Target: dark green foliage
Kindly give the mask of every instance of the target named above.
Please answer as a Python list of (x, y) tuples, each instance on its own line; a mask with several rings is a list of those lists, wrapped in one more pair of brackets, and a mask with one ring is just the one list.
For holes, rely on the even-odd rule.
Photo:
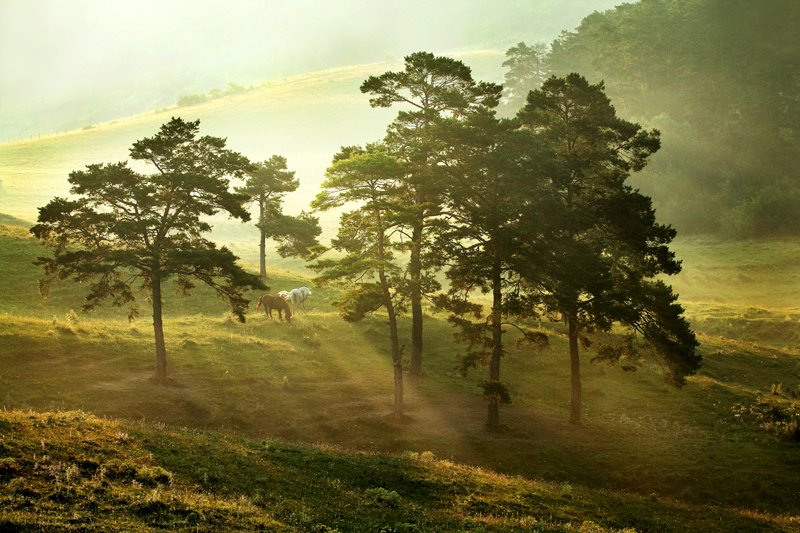
[(333, 304), (340, 308), (340, 313), (343, 319), (349, 322), (357, 322), (361, 320), (368, 314), (374, 312), (383, 307), (383, 295), (379, 284), (373, 283), (358, 283), (344, 290), (341, 295)]
[(474, 81), (469, 67), (454, 59), (425, 52), (417, 52), (406, 57), (404, 70), (370, 77), (361, 85), (361, 91), (371, 95), (370, 104), (374, 107), (389, 107), (399, 104), (406, 106), (389, 126), (385, 140), (388, 151), (406, 164), (406, 171), (398, 191), (406, 204), (406, 211), (401, 221), (410, 237), (401, 248), (409, 253), (407, 286), (412, 316), (410, 373), (418, 375), (422, 372), (423, 327), (422, 300), (440, 288), (431, 274), (441, 268), (443, 257), (434, 250), (432, 242), (440, 225), (443, 175), (440, 163), (447, 148), (437, 133), (437, 127), (444, 120), (457, 120), (477, 108), (497, 106), (502, 91), (499, 85)]
[[(566, 32), (553, 43), (549, 68), (558, 76), (577, 71), (594, 81), (604, 80), (608, 92), (624, 115), (641, 117), (663, 129), (667, 150), (655, 160), (649, 173), (659, 179), (640, 181), (642, 188), (658, 200), (659, 213), (689, 232), (718, 232), (737, 237), (797, 234), (797, 198), (800, 193), (800, 175), (795, 162), (800, 158), (800, 106), (797, 99), (800, 94), (800, 49), (795, 45), (800, 39), (800, 4), (792, 0), (773, 0), (768, 5), (740, 0), (650, 0), (619, 5), (616, 9), (587, 16), (574, 32)], [(784, 196), (792, 201), (779, 201), (772, 186), (778, 183)]]
[(509, 404), (511, 403), (511, 397), (507, 388), (502, 382), (487, 380), (482, 383), (483, 394), (485, 398), (491, 402)]
[[(657, 223), (650, 199), (626, 184), (630, 173), (641, 170), (649, 158), (660, 146), (658, 130), (645, 131), (638, 125), (619, 118), (605, 93), (603, 83), (591, 84), (579, 74), (573, 73), (561, 78), (551, 77), (537, 90), (529, 94), (527, 104), (519, 113), (519, 121), (552, 150), (552, 164), (543, 169), (549, 176), (550, 220), (531, 229), (547, 228), (539, 241), (521, 241), (521, 260), (515, 266), (535, 289), (545, 307), (562, 315), (568, 326), (573, 377), (572, 421), (580, 420), (581, 389), (579, 355), (581, 332), (589, 327), (609, 331), (614, 322), (621, 322), (637, 331), (653, 346), (669, 382), (680, 386), (700, 365), (700, 356), (694, 351), (698, 344), (670, 287), (652, 280), (658, 275), (678, 273), (681, 267), (669, 247), (676, 230)], [(601, 359), (611, 357), (614, 352), (606, 350)]]
[[(448, 259), (449, 299), (440, 298), (437, 302), (452, 311), (449, 321), (458, 327), (458, 338), (468, 346), (468, 351), (461, 359), (459, 367), (462, 375), (475, 366), (488, 366), (488, 381), (496, 391), (484, 395), (489, 401), (487, 424), (494, 429), (499, 426), (499, 404), (508, 400), (508, 392), (500, 381), (500, 364), (505, 351), (503, 344), (503, 320), (513, 314), (519, 317), (535, 315), (534, 302), (520, 295), (520, 286), (513, 259), (522, 241), (529, 242), (537, 239), (537, 221), (545, 216), (540, 201), (544, 176), (540, 169), (541, 146), (530, 132), (520, 129), (516, 121), (496, 118), (491, 108), (478, 108), (460, 120), (448, 120), (439, 126), (439, 134), (449, 146), (443, 153), (445, 183), (443, 195), (448, 226), (440, 231), (437, 247)], [(464, 304), (475, 290), (491, 294), (491, 310), (484, 321), (474, 322), (465, 313), (480, 317), (480, 309)], [(506, 300), (510, 295), (515, 305), (507, 307)]]

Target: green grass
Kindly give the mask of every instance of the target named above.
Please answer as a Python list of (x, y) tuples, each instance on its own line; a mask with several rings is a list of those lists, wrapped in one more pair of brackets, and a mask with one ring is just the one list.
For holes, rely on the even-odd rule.
[[(153, 463), (221, 498), (245, 497), (256, 505), (268, 493), (270, 506), (283, 501), (280, 512), (253, 515), (304, 530), (321, 523), (349, 531), (343, 524), (365, 524), (361, 530), (376, 530), (371, 505), (390, 505), (396, 491), (404, 509), (383, 525), (402, 524), (412, 516), (425, 516), (421, 530), (519, 529), (573, 530), (586, 520), (612, 528), (632, 527), (645, 531), (799, 529), (787, 516), (796, 515), (799, 489), (797, 443), (780, 438), (737, 416), (734, 407), (768, 396), (772, 385), (781, 382), (787, 391), (800, 386), (800, 355), (795, 346), (773, 342), (774, 333), (749, 329), (745, 340), (725, 337), (731, 326), (701, 333), (704, 367), (681, 391), (664, 386), (659, 369), (646, 364), (636, 373), (589, 362), (591, 352), (583, 356), (585, 423), (578, 428), (568, 423), (569, 377), (566, 343), (559, 325), (541, 324), (551, 335), (551, 347), (537, 354), (510, 344), (501, 375), (509, 384), (514, 402), (500, 411), (505, 430), (491, 434), (484, 431), (485, 404), (479, 393), (484, 370), (460, 378), (455, 369), (460, 350), (443, 315), (431, 314), (426, 322), (425, 378), (406, 382), (406, 419), (399, 423), (391, 419), (392, 385), (384, 318), (376, 316), (354, 325), (343, 322), (332, 307), (333, 289), (314, 287), (308, 313), (299, 313), (291, 325), (251, 313), (244, 325), (230, 319), (223, 302), (204, 291), (168, 301), (165, 328), (171, 385), (163, 388), (150, 381), (154, 360), (151, 325), (144, 307), (141, 318), (129, 324), (123, 311), (107, 307), (88, 315), (79, 312), (83, 288), (68, 283), (57, 287), (49, 301), (37, 296), (38, 273), (29, 261), (43, 251), (22, 227), (0, 225), (0, 406), (44, 412), (79, 410), (118, 420), (130, 435), (132, 420), (180, 436), (181, 445), (165, 440)], [(352, 473), (375, 467), (369, 483), (359, 484), (351, 515), (336, 516), (333, 503), (320, 501), (331, 486), (294, 495), (266, 482), (252, 482), (253, 465), (243, 460), (250, 455), (215, 456), (225, 446), (257, 448), (264, 438), (274, 447), (298, 449), (296, 461), (327, 461), (327, 451), (287, 444), (305, 442), (334, 446)], [(486, 469), (481, 474), (505, 487), (542, 481), (557, 500), (521, 508), (486, 495), (470, 484), (456, 499), (446, 484), (436, 504), (455, 511), (447, 517), (428, 515), (403, 484), (388, 483), (394, 474), (360, 461), (406, 465), (396, 457), (349, 456), (343, 450), (404, 456), (428, 452), (446, 461), (454, 476), (469, 465)], [(712, 316), (733, 318), (739, 303), (693, 301), (699, 327)], [(312, 283), (300, 272), (270, 270), (270, 284), (276, 289)], [(784, 309), (737, 318), (785, 327)], [(219, 443), (202, 467), (195, 467), (208, 439)], [(409, 344), (407, 319), (402, 319), (402, 343)], [(334, 477), (344, 484), (357, 483), (341, 472)]]
[(0, 481), (0, 527), (11, 530), (150, 530), (387, 531), (519, 531), (592, 533), (606, 531), (739, 531), (758, 530), (791, 531), (798, 523), (787, 517), (706, 505), (691, 505), (672, 500), (501, 475), (439, 459), (430, 453), (394, 455), (355, 453), (328, 446), (296, 445), (270, 439), (248, 439), (194, 429), (102, 418), (78, 411), (56, 413), (0, 412)]

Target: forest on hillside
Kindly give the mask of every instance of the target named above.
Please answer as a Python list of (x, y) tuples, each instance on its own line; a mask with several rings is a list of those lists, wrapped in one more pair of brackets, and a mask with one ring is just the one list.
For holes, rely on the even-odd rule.
[(575, 30), (561, 33), (543, 57), (547, 73), (562, 76), (577, 71), (594, 83), (602, 80), (620, 115), (661, 130), (664, 149), (633, 183), (654, 198), (660, 219), (676, 226), (683, 233), (711, 233), (740, 238), (797, 235), (800, 229), (800, 105), (800, 4), (794, 0), (747, 1), (743, 0), (644, 0), (587, 16)]

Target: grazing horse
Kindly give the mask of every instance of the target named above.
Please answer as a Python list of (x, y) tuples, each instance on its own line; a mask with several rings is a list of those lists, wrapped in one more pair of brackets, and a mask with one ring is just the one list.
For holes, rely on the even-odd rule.
[(290, 290), (290, 294), (292, 303), (296, 308), (300, 308), (305, 310), (305, 302), (311, 294), (311, 290), (307, 287), (301, 287)]
[(286, 320), (287, 322), (291, 322), (292, 312), (290, 307), (286, 300), (278, 296), (266, 294), (260, 298), (256, 308), (257, 312), (263, 304), (266, 313), (272, 320), (272, 308), (278, 311), (279, 318), (282, 322), (283, 318), (282, 312), (285, 312)]

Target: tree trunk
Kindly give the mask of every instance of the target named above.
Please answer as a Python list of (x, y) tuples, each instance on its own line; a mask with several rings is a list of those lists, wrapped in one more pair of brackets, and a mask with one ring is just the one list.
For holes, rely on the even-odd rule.
[[(492, 353), (489, 368), (489, 383), (500, 383), (500, 363), (503, 352), (502, 343), (502, 273), (500, 260), (495, 253), (494, 262), (492, 268), (492, 294), (493, 298), (492, 311)], [(489, 397), (487, 423), (487, 427), (492, 430), (498, 429), (500, 425), (499, 409), (500, 399), (496, 394)]]
[(411, 249), (409, 264), (409, 273), (411, 281), (411, 292), (410, 296), (412, 320), (411, 341), (411, 356), (409, 373), (418, 376), (422, 374), (423, 321), (421, 280), (422, 272), (421, 256), (423, 232), (423, 224), (422, 215), (416, 220), (412, 230)]
[(402, 356), (400, 352), (397, 320), (388, 285), (385, 275), (382, 271), (379, 275), (383, 294), (384, 302), (387, 312), (390, 331), (391, 346), (391, 350), (394, 378), (394, 406), (393, 413), (395, 417), (399, 419), (403, 417), (403, 379)]
[(265, 218), (266, 214), (266, 197), (262, 194), (259, 198), (259, 222), (258, 226), (260, 233), (259, 260), (260, 260), (260, 276), (262, 280), (266, 280), (266, 230), (265, 226), (266, 222)]
[[(391, 351), (394, 379), (394, 403), (393, 414), (396, 419), (402, 419), (403, 415), (403, 379), (402, 356), (399, 345), (399, 338), (396, 313), (392, 302), (390, 289), (383, 266), (378, 269), (378, 275), (383, 297), (384, 304), (387, 313), (390, 331)], [(381, 219), (379, 217), (378, 221), (377, 244), (379, 260), (381, 261), (385, 260), (384, 241), (385, 238)]]
[(579, 329), (577, 315), (576, 311), (569, 311), (567, 315), (568, 337), (569, 341), (571, 376), (571, 399), (570, 422), (580, 425), (582, 408), (582, 392), (578, 339)]
[(260, 252), (259, 254), (260, 264), (260, 276), (262, 280), (266, 280), (267, 277), (266, 272), (266, 234), (262, 228), (260, 231), (260, 244), (259, 248)]
[(155, 378), (158, 383), (166, 384), (166, 352), (163, 329), (162, 308), (161, 279), (160, 274), (157, 270), (153, 273), (152, 282), (152, 291), (153, 321), (155, 344), (155, 356), (156, 360), (155, 373)]

